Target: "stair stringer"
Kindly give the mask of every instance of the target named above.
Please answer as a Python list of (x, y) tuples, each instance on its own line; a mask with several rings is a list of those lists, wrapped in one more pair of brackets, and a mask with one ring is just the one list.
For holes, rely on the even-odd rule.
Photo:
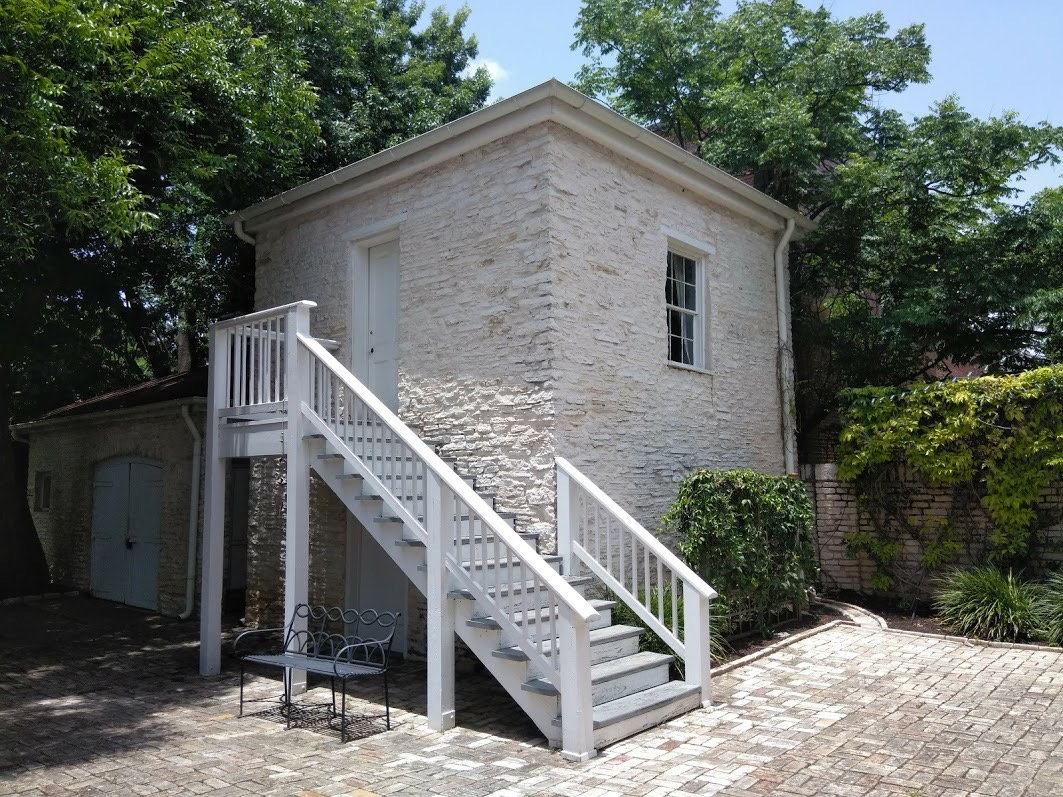
[(531, 692), (522, 688), (522, 684), (530, 678), (528, 662), (502, 658), (492, 655), (500, 646), (501, 631), (468, 626), (466, 622), (477, 614), (476, 601), (452, 598), (448, 600), (455, 612), (455, 632), (491, 674), (528, 716), (553, 747), (560, 747), (562, 739), (561, 726), (556, 722), (561, 715), (559, 697)]
[(384, 501), (372, 501), (356, 500), (353, 496), (361, 494), (361, 480), (344, 480), (346, 484), (340, 484), (337, 477), (343, 472), (342, 460), (311, 460), (311, 466), (376, 542), (395, 562), (409, 580), (424, 595), (427, 591), (427, 574), (423, 568), (425, 561), (423, 550), (395, 545), (401, 536), (402, 523), (380, 523), (375, 520), (381, 516), (380, 509)]
[[(528, 662), (497, 657), (492, 653), (501, 646), (502, 631), (471, 627), (465, 623), (475, 617), (490, 614), (493, 608), (474, 600), (450, 598), (448, 602), (454, 612), (455, 633), (528, 716), (553, 747), (560, 747), (562, 739), (560, 701), (559, 697), (540, 694), (523, 689), (522, 685), (531, 677)], [(338, 479), (344, 472), (344, 459), (317, 459), (312, 452), (322, 447), (310, 441), (303, 441), (308, 447), (311, 469), (316, 472), (381, 547), (396, 563), (423, 596), (427, 594), (427, 574), (424, 569), (426, 549), (397, 545), (405, 524), (376, 522), (381, 515), (382, 506), (392, 504), (382, 496), (379, 501), (358, 500), (354, 497), (362, 494), (362, 479)], [(451, 577), (453, 589), (459, 586), (457, 580)], [(326, 442), (325, 448), (335, 448)]]

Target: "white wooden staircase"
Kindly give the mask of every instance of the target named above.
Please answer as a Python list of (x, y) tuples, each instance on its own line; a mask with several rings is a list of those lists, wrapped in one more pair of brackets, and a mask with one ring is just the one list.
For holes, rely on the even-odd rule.
[[(564, 459), (557, 459), (558, 555), (544, 557), (418, 437), (309, 334), (309, 302), (302, 302), (217, 324), (212, 330), (210, 431), (207, 456), (207, 526), (203, 560), (201, 672), (220, 671), (221, 546), (225, 457), (284, 453), (287, 459), (286, 610), (307, 599), (309, 472), (315, 471), (428, 599), (428, 720), (433, 729), (443, 730), (454, 725), (454, 644), (459, 636), (564, 756), (585, 761), (600, 747), (710, 702), (709, 606), (716, 593)], [(611, 623), (612, 601), (586, 599), (583, 592), (596, 581), (625, 603), (684, 659), (686, 680), (669, 681), (672, 656), (638, 651), (641, 629)], [(650, 596), (662, 591), (680, 600), (654, 601)]]

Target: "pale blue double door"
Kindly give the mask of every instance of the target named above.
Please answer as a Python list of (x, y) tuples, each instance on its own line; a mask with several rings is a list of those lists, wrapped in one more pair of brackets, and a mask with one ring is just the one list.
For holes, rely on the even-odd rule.
[(158, 583), (161, 528), (162, 470), (158, 464), (145, 460), (125, 458), (104, 462), (97, 466), (95, 473), (91, 551), (90, 588), (94, 596), (152, 610), (158, 610)]

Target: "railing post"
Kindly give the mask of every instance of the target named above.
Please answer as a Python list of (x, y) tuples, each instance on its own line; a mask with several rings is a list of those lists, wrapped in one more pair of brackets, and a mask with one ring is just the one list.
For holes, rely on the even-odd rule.
[(456, 510), (454, 496), (443, 484), (436, 473), (427, 470), (425, 486), (425, 527), (428, 538), (426, 556), (427, 560), (428, 726), (435, 731), (445, 731), (455, 726), (455, 634), (453, 601), (448, 597), (449, 583), (445, 558), (449, 533), (453, 528)]
[(219, 456), (220, 438), (218, 410), (225, 404), (230, 364), (229, 336), (227, 330), (219, 331), (212, 325), (209, 342), (208, 396), (206, 419), (204, 522), (201, 558), (200, 636), (200, 675), (215, 675), (221, 672), (221, 621), (223, 584), (225, 493), (225, 461)]
[(579, 565), (573, 547), (573, 535), (577, 533), (579, 520), (578, 499), (571, 479), (559, 463), (555, 463), (557, 504), (557, 554), (562, 557), (562, 574), (569, 576), (578, 575)]
[[(295, 606), (308, 602), (309, 531), (309, 492), (310, 468), (307, 444), (302, 440), (302, 403), (309, 399), (310, 383), (310, 354), (299, 344), (298, 334), (310, 335), (309, 305), (301, 304), (289, 310), (286, 321), (285, 350), (287, 424), (284, 432), (286, 464), (285, 618), (292, 618), (292, 631), (306, 631), (306, 618), (295, 618)], [(290, 672), (292, 693), (302, 693), (306, 687), (306, 672), (294, 670)]]
[(562, 605), (559, 626), (559, 650), (562, 732), (562, 757), (580, 763), (596, 756), (593, 731), (593, 711), (591, 689), (591, 670), (589, 628), (588, 623), (575, 615), (568, 607)]
[(688, 590), (684, 587), (684, 639), (686, 682), (699, 685), (701, 689), (701, 702), (703, 707), (711, 706), (711, 660), (710, 637), (710, 599), (696, 590)]

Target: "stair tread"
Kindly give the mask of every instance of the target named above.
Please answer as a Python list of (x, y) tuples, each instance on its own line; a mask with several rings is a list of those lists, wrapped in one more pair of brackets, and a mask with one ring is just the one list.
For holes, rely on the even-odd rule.
[[(520, 594), (530, 591), (534, 588), (541, 592), (549, 589), (544, 583), (530, 580), (513, 584), (512, 594)], [(564, 580), (574, 587), (586, 585), (592, 582), (593, 578), (589, 576), (561, 576)], [(462, 588), (453, 590), (447, 596), (454, 598), (475, 599), (470, 590)], [(501, 585), (498, 591), (500, 595), (504, 597), (512, 593), (508, 585)], [(487, 592), (492, 598), (496, 596), (496, 587), (490, 587)], [(526, 534), (530, 536), (531, 532), (518, 532), (522, 537)]]
[[(458, 541), (461, 545), (480, 544), (493, 544), (495, 540), (494, 536), (483, 537), (479, 535), (472, 538), (465, 537)], [(410, 539), (405, 538), (394, 541), (396, 545), (405, 546), (422, 547), (426, 547), (426, 542), (422, 539)], [(527, 541), (526, 537), (532, 536), (530, 533), (517, 531), (516, 533)]]
[(596, 730), (648, 712), (685, 698), (694, 693), (700, 692), (700, 686), (682, 681), (672, 681), (646, 690), (595, 706), (593, 710), (593, 726)]
[[(641, 636), (645, 630), (639, 627), (622, 625), (613, 625), (589, 631), (590, 644), (593, 648), (597, 644), (605, 644), (630, 638)], [(508, 646), (494, 650), (492, 655), (502, 658), (521, 660), (527, 660), (527, 655), (517, 646)], [(553, 647), (553, 640), (546, 640), (543, 644), (543, 651), (545, 655), (552, 655)]]
[[(527, 611), (529, 623), (547, 622), (552, 616), (557, 617), (557, 604)], [(493, 616), (473, 617), (466, 623), (471, 626), (485, 628), (499, 628), (500, 626)], [(617, 601), (612, 601), (597, 599), (591, 599), (587, 601), (594, 608), (599, 611), (611, 609), (617, 605)], [(517, 611), (513, 623), (519, 626), (524, 625), (524, 612)]]
[[(675, 657), (667, 655), (646, 651), (591, 666), (591, 684), (601, 683), (668, 663)], [(541, 677), (536, 677), (523, 682), (521, 688), (527, 691), (545, 695), (559, 695), (560, 691), (548, 680)]]
[(599, 683), (611, 680), (629, 674), (671, 663), (675, 656), (647, 651), (641, 651), (635, 654), (592, 665), (591, 670), (591, 683)]

